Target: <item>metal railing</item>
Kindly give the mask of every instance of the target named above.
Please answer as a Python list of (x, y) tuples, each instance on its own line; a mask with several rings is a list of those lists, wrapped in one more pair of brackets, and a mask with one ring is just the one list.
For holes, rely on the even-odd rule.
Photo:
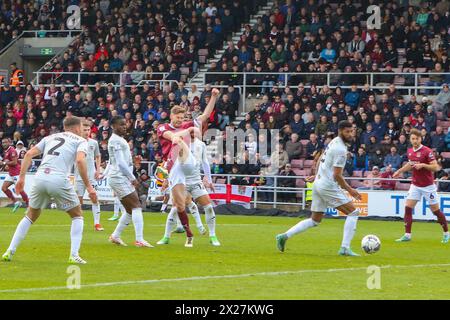
[[(71, 87), (77, 84), (81, 86), (87, 84), (89, 77), (98, 76), (112, 77), (111, 82), (115, 87), (136, 85), (140, 86), (146, 83), (154, 83), (161, 82), (162, 85), (165, 82), (169, 83), (178, 82), (175, 80), (166, 80), (166, 77), (170, 74), (167, 72), (155, 72), (149, 73), (144, 71), (140, 72), (88, 72), (90, 71), (82, 72), (65, 72), (43, 71), (39, 70), (33, 73), (36, 75), (34, 83), (38, 86), (42, 83), (46, 85), (49, 84), (45, 82), (53, 83), (58, 87), (62, 86)], [(64, 81), (64, 75), (71, 75), (75, 76), (73, 81), (66, 83), (60, 80)], [(136, 76), (145, 78), (141, 79), (137, 82), (133, 82), (133, 77)], [(49, 75), (49, 77), (44, 83), (42, 80), (42, 76)], [(161, 79), (145, 79), (154, 76), (161, 76)], [(106, 80), (100, 79), (101, 83), (107, 84)], [(131, 83), (124, 83), (125, 81), (128, 82), (129, 78)], [(93, 84), (89, 84), (89, 86), (96, 86)]]
[[(225, 174), (211, 174), (214, 177), (225, 180), (224, 183), (231, 184), (231, 180), (235, 177), (242, 178), (264, 178), (267, 184), (258, 186), (253, 184), (248, 186), (253, 187), (253, 191), (251, 203), (255, 209), (260, 205), (268, 205), (276, 208), (282, 205), (295, 206), (303, 209), (307, 208), (306, 193), (312, 190), (305, 187), (286, 187), (280, 186), (280, 179), (291, 179), (295, 180), (294, 184), (296, 184), (297, 180), (304, 180), (307, 176), (291, 176), (269, 175), (259, 176), (261, 175)], [(411, 183), (411, 178), (400, 178), (396, 179), (390, 178), (349, 177), (345, 177), (345, 180), (350, 181), (354, 180), (359, 181), (365, 180), (397, 182), (404, 183)], [(392, 189), (377, 188), (372, 186), (366, 187), (357, 188), (357, 190), (382, 190), (387, 191)], [(293, 199), (293, 202), (285, 201), (281, 195), (289, 195), (289, 199)], [(450, 180), (435, 179), (435, 182), (450, 182)], [(218, 183), (216, 178), (215, 183)]]

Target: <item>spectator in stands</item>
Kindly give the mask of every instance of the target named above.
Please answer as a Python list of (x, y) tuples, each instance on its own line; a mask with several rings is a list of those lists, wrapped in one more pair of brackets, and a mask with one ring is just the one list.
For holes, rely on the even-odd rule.
[(286, 142), (285, 147), (287, 153), (290, 161), (293, 159), (299, 159), (301, 154), (302, 154), (303, 148), (302, 144), (299, 140), (299, 138), (298, 134), (294, 133), (291, 136), (290, 140)]
[(307, 145), (306, 146), (306, 159), (311, 160), (313, 160), (316, 156), (318, 152), (322, 149), (322, 145), (320, 141), (315, 133), (311, 133), (309, 137), (309, 141)]
[(282, 143), (278, 143), (275, 145), (275, 149), (272, 153), (270, 159), (270, 163), (275, 166), (278, 162), (278, 169), (281, 170), (290, 162), (289, 157), (287, 153), (284, 149), (284, 145)]
[[(434, 65), (434, 69), (430, 71), (429, 81), (425, 84), (428, 86), (441, 86), (444, 80), (444, 78), (442, 66), (439, 62)], [(427, 95), (438, 94), (437, 90), (431, 89), (427, 89), (426, 92)]]
[[(296, 184), (296, 179), (290, 178), (279, 178), (278, 182), (280, 187), (287, 188), (295, 188)], [(289, 177), (293, 177), (296, 175), (295, 174), (292, 170), (291, 164), (286, 164), (283, 170), (280, 171), (279, 175), (283, 177), (285, 176)], [(283, 200), (291, 200), (287, 202), (295, 201), (296, 200), (295, 195), (295, 193), (291, 192), (282, 192), (279, 197)]]
[(436, 130), (437, 122), (437, 116), (435, 112), (433, 111), (433, 107), (432, 105), (428, 105), (424, 117), (424, 125), (428, 132), (434, 131)]
[(399, 155), (403, 156), (406, 155), (407, 150), (409, 146), (409, 143), (406, 135), (405, 134), (401, 134), (396, 145)]
[(440, 126), (438, 126), (437, 125), (435, 134), (431, 136), (431, 148), (439, 153), (445, 151), (445, 135), (443, 132), (443, 128)]
[(443, 112), (443, 119), (445, 120), (449, 116), (450, 96), (449, 84), (445, 83), (447, 84), (444, 84), (442, 89), (436, 97), (433, 106), (437, 109), (435, 110), (439, 111)]
[(389, 167), (395, 171), (401, 168), (402, 162), (402, 158), (397, 152), (397, 148), (394, 146), (393, 145), (390, 149), (390, 153), (385, 156), (383, 165), (385, 166), (383, 167)]
[(346, 104), (350, 105), (353, 108), (351, 109), (356, 109), (359, 103), (360, 95), (358, 91), (357, 86), (356, 84), (352, 84), (351, 89), (345, 96), (344, 100)]
[(293, 120), (289, 123), (292, 130), (292, 131), (300, 136), (302, 135), (303, 127), (304, 127), (304, 123), (301, 117), (300, 113), (295, 113), (293, 117)]
[(378, 141), (382, 140), (385, 134), (387, 129), (386, 127), (386, 123), (383, 121), (382, 120), (381, 115), (377, 114), (374, 115), (374, 120), (372, 123), (372, 127), (374, 134), (377, 138)]
[(352, 177), (354, 169), (353, 166), (353, 156), (351, 152), (348, 152), (347, 155), (347, 157), (344, 169), (344, 176)]
[(230, 121), (234, 115), (234, 107), (227, 94), (223, 94), (216, 107), (216, 111), (218, 115), (219, 126), (220, 130), (224, 130), (226, 126), (230, 123)]
[(445, 171), (443, 171), (442, 175), (439, 179), (445, 181), (440, 181), (439, 184), (439, 191), (442, 192), (450, 192), (450, 184), (449, 173), (448, 173)]
[[(384, 190), (393, 190), (395, 189), (396, 181), (394, 180), (381, 180), (380, 183), (380, 188)], [(384, 172), (381, 173), (380, 178), (385, 179), (387, 179), (392, 178), (393, 174), (393, 170), (392, 166), (389, 165), (384, 168)]]
[(365, 190), (380, 190), (381, 188), (381, 181), (377, 179), (381, 178), (380, 169), (378, 166), (373, 166), (372, 171), (367, 175), (366, 179), (364, 179), (363, 183), (363, 187), (359, 187), (358, 189)]
[(384, 160), (384, 155), (383, 155), (380, 147), (377, 147), (374, 153), (369, 153), (370, 156), (369, 161), (369, 166), (373, 168), (375, 166), (379, 167), (383, 166)]
[(368, 171), (369, 169), (369, 157), (366, 153), (365, 149), (363, 147), (359, 147), (358, 150), (357, 154), (354, 156), (353, 161), (353, 167), (355, 171)]

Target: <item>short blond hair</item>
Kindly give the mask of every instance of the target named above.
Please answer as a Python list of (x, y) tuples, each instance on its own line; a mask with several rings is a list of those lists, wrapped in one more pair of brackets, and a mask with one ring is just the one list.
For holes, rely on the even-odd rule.
[(63, 127), (66, 128), (72, 128), (78, 126), (82, 125), (80, 124), (82, 123), (80, 118), (75, 116), (70, 116), (72, 117), (66, 117), (63, 121)]
[(414, 128), (412, 130), (411, 128), (410, 135), (414, 135), (414, 136), (422, 138), (422, 134), (421, 133), (418, 129)]
[(183, 114), (187, 112), (186, 108), (183, 107), (178, 105), (176, 105), (171, 109), (170, 113), (175, 115), (183, 113)]

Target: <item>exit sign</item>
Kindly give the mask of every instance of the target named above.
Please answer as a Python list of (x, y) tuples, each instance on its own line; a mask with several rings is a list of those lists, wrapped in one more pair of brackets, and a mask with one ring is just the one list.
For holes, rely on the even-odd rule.
[(53, 53), (53, 49), (51, 48), (42, 48), (40, 51), (41, 55), (52, 55)]

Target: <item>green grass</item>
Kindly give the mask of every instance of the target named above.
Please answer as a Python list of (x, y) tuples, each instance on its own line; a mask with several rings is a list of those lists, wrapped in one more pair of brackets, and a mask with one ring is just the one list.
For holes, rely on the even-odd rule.
[[(196, 236), (193, 249), (184, 248), (185, 235), (173, 234), (171, 244), (154, 248), (119, 247), (109, 243), (106, 239), (117, 223), (105, 220), (110, 216), (109, 212), (102, 215), (105, 232), (93, 232), (91, 213), (86, 211), (84, 236), (80, 255), (89, 262), (81, 267), (81, 285), (89, 285), (78, 290), (61, 289), (22, 292), (15, 289), (65, 287), (67, 278), (70, 220), (65, 213), (48, 209), (31, 229), (27, 237), (19, 248), (12, 262), (0, 262), (0, 299), (353, 299), (450, 299), (450, 294), (447, 285), (450, 274), (450, 245), (440, 244), (441, 232), (439, 224), (418, 222), (413, 225), (414, 238), (413, 242), (397, 244), (393, 241), (403, 233), (403, 222), (369, 221), (360, 220), (352, 248), (358, 252), (361, 238), (367, 234), (377, 234), (383, 242), (379, 253), (352, 258), (336, 256), (342, 236), (343, 220), (326, 219), (319, 228), (315, 228), (288, 241), (286, 253), (276, 251), (274, 237), (297, 222), (298, 218), (274, 217), (218, 216), (217, 232), (223, 247), (215, 248), (208, 244), (208, 236)], [(0, 209), (0, 254), (6, 249), (23, 212), (12, 214), (9, 209)], [(153, 244), (163, 235), (165, 215), (145, 213), (145, 238)], [(366, 283), (368, 278), (366, 267), (372, 265), (381, 266), (381, 289), (368, 290)], [(145, 280), (172, 279), (206, 276), (218, 276), (211, 278), (171, 281), (139, 282)], [(128, 244), (132, 244), (134, 231), (131, 225), (124, 233), (123, 238)], [(240, 275), (255, 274), (250, 276), (224, 278), (223, 275)], [(108, 286), (88, 286), (99, 283), (114, 283)], [(114, 282), (137, 281), (139, 283), (115, 284)], [(287, 274), (273, 274), (281, 271), (294, 271)], [(331, 270), (353, 268), (349, 270)]]

